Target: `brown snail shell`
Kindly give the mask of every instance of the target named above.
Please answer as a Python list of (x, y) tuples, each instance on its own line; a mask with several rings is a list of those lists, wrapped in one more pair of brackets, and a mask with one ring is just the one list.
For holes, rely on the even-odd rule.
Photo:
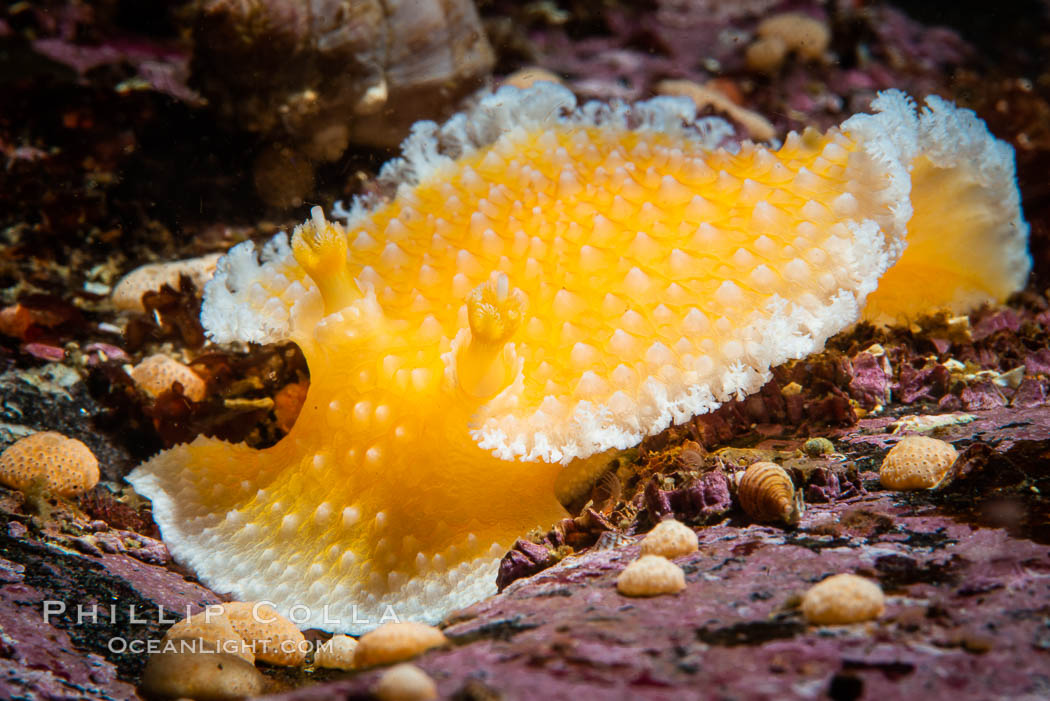
[(791, 525), (797, 524), (804, 508), (801, 490), (796, 490), (789, 474), (780, 466), (771, 462), (756, 462), (748, 467), (739, 481), (737, 492), (738, 499), (742, 508), (751, 518), (761, 522), (779, 522)]

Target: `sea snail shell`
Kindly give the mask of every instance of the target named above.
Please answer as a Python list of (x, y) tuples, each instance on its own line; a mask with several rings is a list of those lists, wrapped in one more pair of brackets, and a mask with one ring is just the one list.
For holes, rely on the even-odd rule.
[(748, 467), (739, 481), (737, 494), (741, 507), (750, 517), (761, 522), (780, 522), (790, 525), (797, 524), (804, 509), (801, 490), (796, 491), (790, 476), (782, 467), (771, 462), (756, 462)]

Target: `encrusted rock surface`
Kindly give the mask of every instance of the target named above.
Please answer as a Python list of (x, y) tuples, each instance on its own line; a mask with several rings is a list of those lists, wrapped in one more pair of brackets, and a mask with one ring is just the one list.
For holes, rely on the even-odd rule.
[[(974, 421), (938, 429), (938, 435), (983, 456), (983, 465), (938, 491), (899, 494), (881, 490), (875, 470), (885, 450), (899, 439), (894, 418), (867, 419), (835, 436), (838, 446), (859, 470), (859, 488), (837, 493), (825, 491), (832, 482), (852, 485), (843, 469), (818, 466), (809, 472), (809, 488), (824, 487), (823, 504), (810, 500), (797, 530), (750, 524), (735, 511), (720, 524), (699, 529), (700, 550), (677, 561), (686, 571), (687, 589), (678, 595), (645, 600), (628, 599), (616, 593), (615, 576), (638, 555), (638, 543), (612, 548), (594, 547), (510, 584), (501, 594), (453, 615), (446, 630), (454, 648), (427, 653), (416, 662), (436, 680), (443, 696), (496, 693), (506, 698), (572, 699), (599, 694), (604, 698), (710, 698), (717, 691), (733, 698), (925, 698), (930, 699), (1041, 698), (1050, 692), (1050, 675), (1040, 672), (1050, 661), (1050, 538), (1044, 526), (1046, 507), (1035, 491), (1050, 488), (1050, 466), (1036, 457), (1050, 451), (1050, 409), (980, 411)], [(888, 595), (886, 615), (871, 624), (834, 627), (808, 627), (797, 608), (801, 594), (813, 583), (838, 572), (852, 572), (877, 580)], [(300, 700), (366, 693), (378, 673), (371, 673), (288, 692), (278, 698)], [(547, 548), (534, 544), (518, 549), (542, 561)]]
[[(692, 447), (637, 485), (635, 518), (623, 529), (592, 508), (561, 524), (540, 544), (522, 541), (517, 550), (538, 573), (517, 572), (501, 594), (452, 615), (444, 628), (451, 646), (423, 654), (415, 663), (433, 677), (444, 697), (499, 698), (707, 698), (717, 689), (735, 698), (903, 698), (921, 695), (927, 699), (1044, 698), (1050, 691), (1050, 614), (1050, 538), (1044, 494), (1050, 487), (1050, 406), (1027, 409), (996, 408), (932, 431), (962, 450), (951, 481), (937, 490), (895, 494), (881, 489), (875, 469), (904, 426), (924, 426), (929, 419), (877, 417), (828, 433), (840, 453), (809, 458), (797, 452), (783, 462), (810, 495), (817, 491), (795, 529), (752, 524), (738, 509), (727, 507), (712, 519), (707, 500), (685, 499), (696, 490), (650, 486), (703, 468), (704, 460), (730, 467), (741, 455), (791, 454), (803, 440), (769, 437), (751, 449), (732, 449), (702, 456)], [(165, 606), (167, 621), (219, 599), (216, 595), (187, 580), (167, 561), (162, 545), (131, 528), (144, 525), (106, 491), (78, 504), (111, 520), (90, 520), (71, 503), (53, 502), (45, 509), (6, 490), (0, 493), (0, 696), (58, 698), (132, 698), (146, 656), (112, 649), (111, 640), (157, 640), (165, 630), (157, 607)], [(638, 540), (667, 505), (680, 520), (697, 524), (699, 552), (675, 560), (686, 572), (687, 588), (679, 594), (642, 601), (617, 594), (615, 578), (639, 554)], [(887, 612), (875, 622), (841, 627), (807, 627), (797, 607), (802, 593), (812, 584), (839, 571), (876, 579), (887, 594)], [(274, 672), (266, 688), (282, 699), (365, 698), (383, 670)], [(99, 605), (97, 621), (76, 622), (76, 605)], [(65, 601), (68, 611), (44, 621), (43, 601)], [(722, 471), (707, 470), (695, 484), (719, 482)]]
[[(446, 631), (455, 648), (430, 653), (417, 660), (447, 696), (482, 685), (509, 698), (571, 699), (584, 697), (673, 699), (710, 697), (717, 689), (734, 698), (1038, 698), (1050, 693), (1050, 676), (1040, 672), (1050, 657), (1050, 547), (1012, 538), (1004, 529), (976, 527), (944, 515), (932, 507), (907, 504), (887, 493), (871, 493), (828, 505), (812, 505), (796, 532), (763, 526), (720, 525), (700, 530), (700, 552), (677, 562), (686, 570), (687, 588), (681, 594), (645, 600), (628, 599), (616, 593), (615, 576), (638, 555), (638, 546), (592, 551), (510, 585), (502, 594), (459, 613)], [(837, 572), (855, 572), (878, 580), (888, 595), (887, 614), (870, 625), (808, 628), (796, 608), (799, 596), (814, 582)], [(363, 693), (376, 678), (373, 673), (290, 692), (278, 698), (299, 700)]]
[(134, 649), (160, 637), (170, 623), (219, 600), (216, 595), (164, 566), (170, 559), (162, 543), (146, 536), (108, 527), (104, 521), (78, 522), (65, 505), (56, 503), (46, 516), (31, 514), (34, 508), (18, 499), (16, 493), (0, 490), (0, 698), (23, 699), (110, 699), (137, 698), (134, 685), (147, 657)]

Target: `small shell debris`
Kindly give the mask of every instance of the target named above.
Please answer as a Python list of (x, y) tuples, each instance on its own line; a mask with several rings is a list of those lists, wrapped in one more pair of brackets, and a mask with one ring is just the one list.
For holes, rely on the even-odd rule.
[(815, 437), (807, 440), (803, 446), (803, 452), (810, 457), (817, 457), (823, 455), (833, 454), (835, 450), (834, 444), (829, 439), (822, 437)]
[(526, 89), (532, 87), (535, 83), (543, 81), (562, 84), (561, 78), (556, 74), (546, 69), (536, 66), (529, 66), (517, 70), (503, 78), (502, 84), (509, 85), (522, 89)]
[(933, 431), (937, 429), (955, 425), (961, 425), (969, 423), (975, 420), (975, 415), (957, 412), (949, 414), (935, 415), (914, 415), (904, 417), (890, 425), (893, 429), (894, 434), (909, 432), (919, 433)]
[(689, 97), (701, 109), (709, 107), (724, 114), (745, 128), (751, 137), (760, 141), (771, 141), (776, 135), (776, 130), (772, 123), (759, 113), (741, 106), (736, 103), (721, 91), (710, 85), (702, 85), (689, 80), (667, 79), (656, 84), (655, 91), (660, 95)]

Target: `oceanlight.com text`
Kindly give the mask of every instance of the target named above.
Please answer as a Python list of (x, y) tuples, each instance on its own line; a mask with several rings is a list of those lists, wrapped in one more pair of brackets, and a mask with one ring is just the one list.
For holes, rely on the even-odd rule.
[(308, 653), (312, 650), (316, 652), (328, 649), (333, 643), (329, 641), (287, 640), (276, 643), (268, 640), (253, 641), (249, 642), (229, 640), (204, 640), (193, 638), (166, 640), (148, 640), (114, 637), (109, 640), (107, 645), (110, 652), (117, 654), (131, 653), (136, 654), (177, 653), (218, 652), (244, 656), (245, 651), (249, 651), (256, 657), (278, 654), (289, 655), (296, 652)]

